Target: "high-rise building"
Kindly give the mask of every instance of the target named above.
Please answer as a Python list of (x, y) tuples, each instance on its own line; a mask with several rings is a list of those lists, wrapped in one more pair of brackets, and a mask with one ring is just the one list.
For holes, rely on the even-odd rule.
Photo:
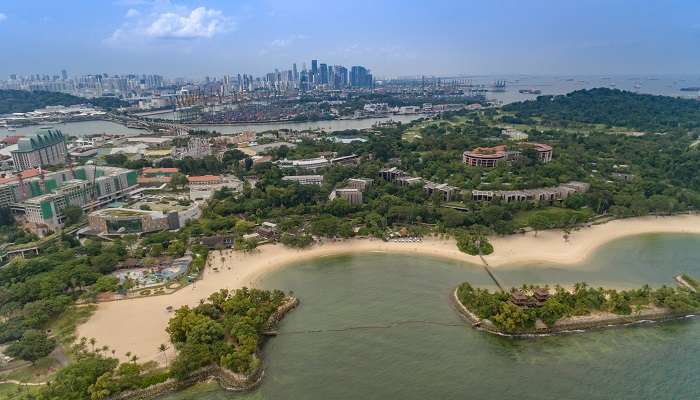
[(65, 137), (59, 130), (51, 130), (43, 129), (34, 134), (20, 138), (17, 142), (18, 146), (17, 150), (11, 151), (15, 170), (20, 171), (31, 168), (54, 165), (65, 164), (67, 160), (67, 149)]
[(293, 65), (292, 71), (293, 75), (292, 79), (294, 82), (298, 82), (299, 80), (299, 74), (297, 69), (297, 65), (295, 62)]
[(22, 179), (18, 177), (6, 180), (0, 184), (0, 207), (10, 207), (15, 215), (23, 215), (26, 221), (36, 228), (44, 227), (53, 230), (63, 225), (65, 218), (63, 211), (68, 204), (78, 206), (87, 211), (102, 207), (109, 203), (125, 198), (128, 193), (137, 186), (137, 175), (136, 171), (121, 168), (96, 166), (80, 166), (74, 169), (51, 172), (44, 172), (30, 169), (21, 173)]
[(355, 87), (371, 88), (373, 84), (373, 78), (369, 70), (361, 66), (352, 66), (350, 74), (350, 86)]
[(318, 80), (318, 60), (312, 60), (311, 65), (311, 77), (310, 81), (315, 84)]
[(348, 73), (347, 68), (339, 65), (334, 65), (331, 70), (332, 72), (330, 80), (331, 86), (335, 89), (340, 89), (348, 86)]
[(320, 84), (328, 84), (328, 68), (327, 64), (323, 63), (320, 64), (319, 75), (320, 79)]
[(64, 80), (64, 81), (68, 79), (68, 75), (66, 70), (64, 68), (61, 72), (62, 80)]

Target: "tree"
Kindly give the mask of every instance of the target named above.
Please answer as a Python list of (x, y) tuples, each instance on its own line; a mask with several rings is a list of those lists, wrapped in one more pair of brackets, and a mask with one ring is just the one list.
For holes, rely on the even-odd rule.
[(526, 328), (534, 322), (530, 316), (519, 307), (510, 303), (502, 303), (499, 313), (492, 318), (493, 323), (497, 326), (508, 332), (515, 332), (520, 331)]
[(176, 189), (184, 187), (188, 184), (188, 178), (184, 174), (177, 172), (171, 176), (170, 182), (170, 186), (174, 189)]
[(50, 384), (41, 389), (40, 394), (38, 398), (42, 400), (83, 400), (91, 398), (90, 387), (95, 384), (99, 377), (106, 373), (114, 370), (118, 364), (118, 360), (111, 358), (104, 358), (100, 356), (92, 354), (81, 354), (76, 361), (72, 362), (67, 366), (58, 371)]
[(160, 344), (159, 348), (158, 346), (159, 353), (160, 351), (163, 355), (165, 359), (166, 365), (166, 369), (168, 365), (167, 351), (169, 348), (170, 347), (164, 344)]
[(63, 209), (63, 213), (66, 217), (65, 224), (68, 225), (72, 225), (78, 223), (82, 218), (84, 213), (81, 207), (74, 205), (68, 205)]
[(545, 214), (541, 213), (535, 213), (530, 215), (528, 219), (528, 224), (531, 228), (535, 230), (535, 235), (537, 237), (538, 231), (546, 229), (550, 227), (550, 220)]
[(55, 339), (49, 337), (42, 331), (32, 329), (25, 331), (20, 340), (8, 346), (6, 353), (11, 356), (30, 362), (33, 364), (39, 359), (49, 355), (54, 349), (56, 345)]
[(151, 246), (150, 251), (149, 253), (151, 257), (159, 257), (163, 254), (164, 248), (163, 250), (163, 245), (159, 243), (156, 243)]

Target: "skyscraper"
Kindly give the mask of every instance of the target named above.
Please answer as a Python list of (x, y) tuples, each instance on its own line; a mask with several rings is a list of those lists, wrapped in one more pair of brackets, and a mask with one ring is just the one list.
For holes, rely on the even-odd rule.
[(369, 70), (368, 70), (362, 66), (352, 66), (350, 74), (350, 86), (354, 87), (358, 87), (371, 88), (373, 83), (373, 78)]
[(320, 80), (320, 84), (328, 84), (328, 68), (327, 64), (321, 62), (320, 67), (319, 74)]
[(66, 70), (64, 68), (61, 72), (62, 80), (64, 80), (64, 81), (68, 79), (68, 75)]
[(318, 60), (312, 60), (311, 65), (311, 77), (310, 81), (314, 83), (317, 83), (318, 77)]
[(299, 74), (298, 72), (296, 63), (293, 63), (293, 67), (292, 72), (293, 72), (293, 76), (292, 80), (295, 82), (298, 82), (299, 80)]
[(348, 83), (348, 73), (347, 68), (339, 65), (336, 65), (331, 68), (332, 73), (332, 77), (330, 80), (331, 86), (335, 89), (340, 89), (346, 87)]

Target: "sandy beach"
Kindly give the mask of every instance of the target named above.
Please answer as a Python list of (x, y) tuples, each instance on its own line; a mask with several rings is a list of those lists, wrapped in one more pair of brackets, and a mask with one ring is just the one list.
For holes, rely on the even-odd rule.
[[(126, 351), (136, 354), (141, 361), (153, 360), (163, 363), (164, 358), (157, 348), (162, 343), (168, 344), (168, 336), (164, 330), (171, 315), (166, 309), (169, 305), (176, 309), (183, 305), (197, 306), (199, 300), (222, 288), (234, 289), (244, 286), (254, 286), (262, 276), (283, 266), (321, 257), (345, 254), (378, 252), (412, 254), (444, 258), (477, 264), (482, 264), (480, 258), (462, 253), (456, 247), (454, 240), (443, 240), (428, 238), (419, 243), (406, 243), (386, 242), (376, 239), (354, 239), (342, 241), (332, 241), (303, 250), (290, 249), (280, 245), (266, 245), (249, 254), (228, 250), (211, 252), (208, 265), (201, 280), (172, 294), (104, 303), (100, 304), (92, 317), (78, 328), (78, 337), (95, 337), (100, 345), (108, 345), (124, 360)], [(700, 234), (700, 215), (682, 215), (667, 217), (647, 217), (613, 221), (608, 223), (580, 229), (571, 233), (568, 241), (564, 241), (564, 232), (556, 230), (514, 235), (490, 239), (495, 249), (494, 254), (484, 257), (491, 267), (527, 265), (534, 263), (551, 263), (570, 265), (581, 263), (600, 246), (612, 240), (628, 236), (649, 233), (687, 233)], [(172, 360), (173, 348), (168, 356)]]

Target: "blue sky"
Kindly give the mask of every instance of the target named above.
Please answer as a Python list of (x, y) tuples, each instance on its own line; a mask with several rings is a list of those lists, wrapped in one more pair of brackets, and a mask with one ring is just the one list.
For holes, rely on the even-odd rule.
[(700, 72), (700, 1), (606, 0), (419, 1), (345, 0), (340, 1), (274, 0), (253, 1), (221, 0), (188, 1), (184, 0), (2, 0), (0, 6), (0, 80), (11, 73), (56, 73), (65, 68), (71, 73), (159, 73), (169, 76), (201, 77), (207, 75), (246, 73), (260, 74), (275, 68), (288, 69), (293, 62), (309, 64), (312, 57), (331, 64), (368, 66), (377, 76), (477, 74), (659, 74)]

